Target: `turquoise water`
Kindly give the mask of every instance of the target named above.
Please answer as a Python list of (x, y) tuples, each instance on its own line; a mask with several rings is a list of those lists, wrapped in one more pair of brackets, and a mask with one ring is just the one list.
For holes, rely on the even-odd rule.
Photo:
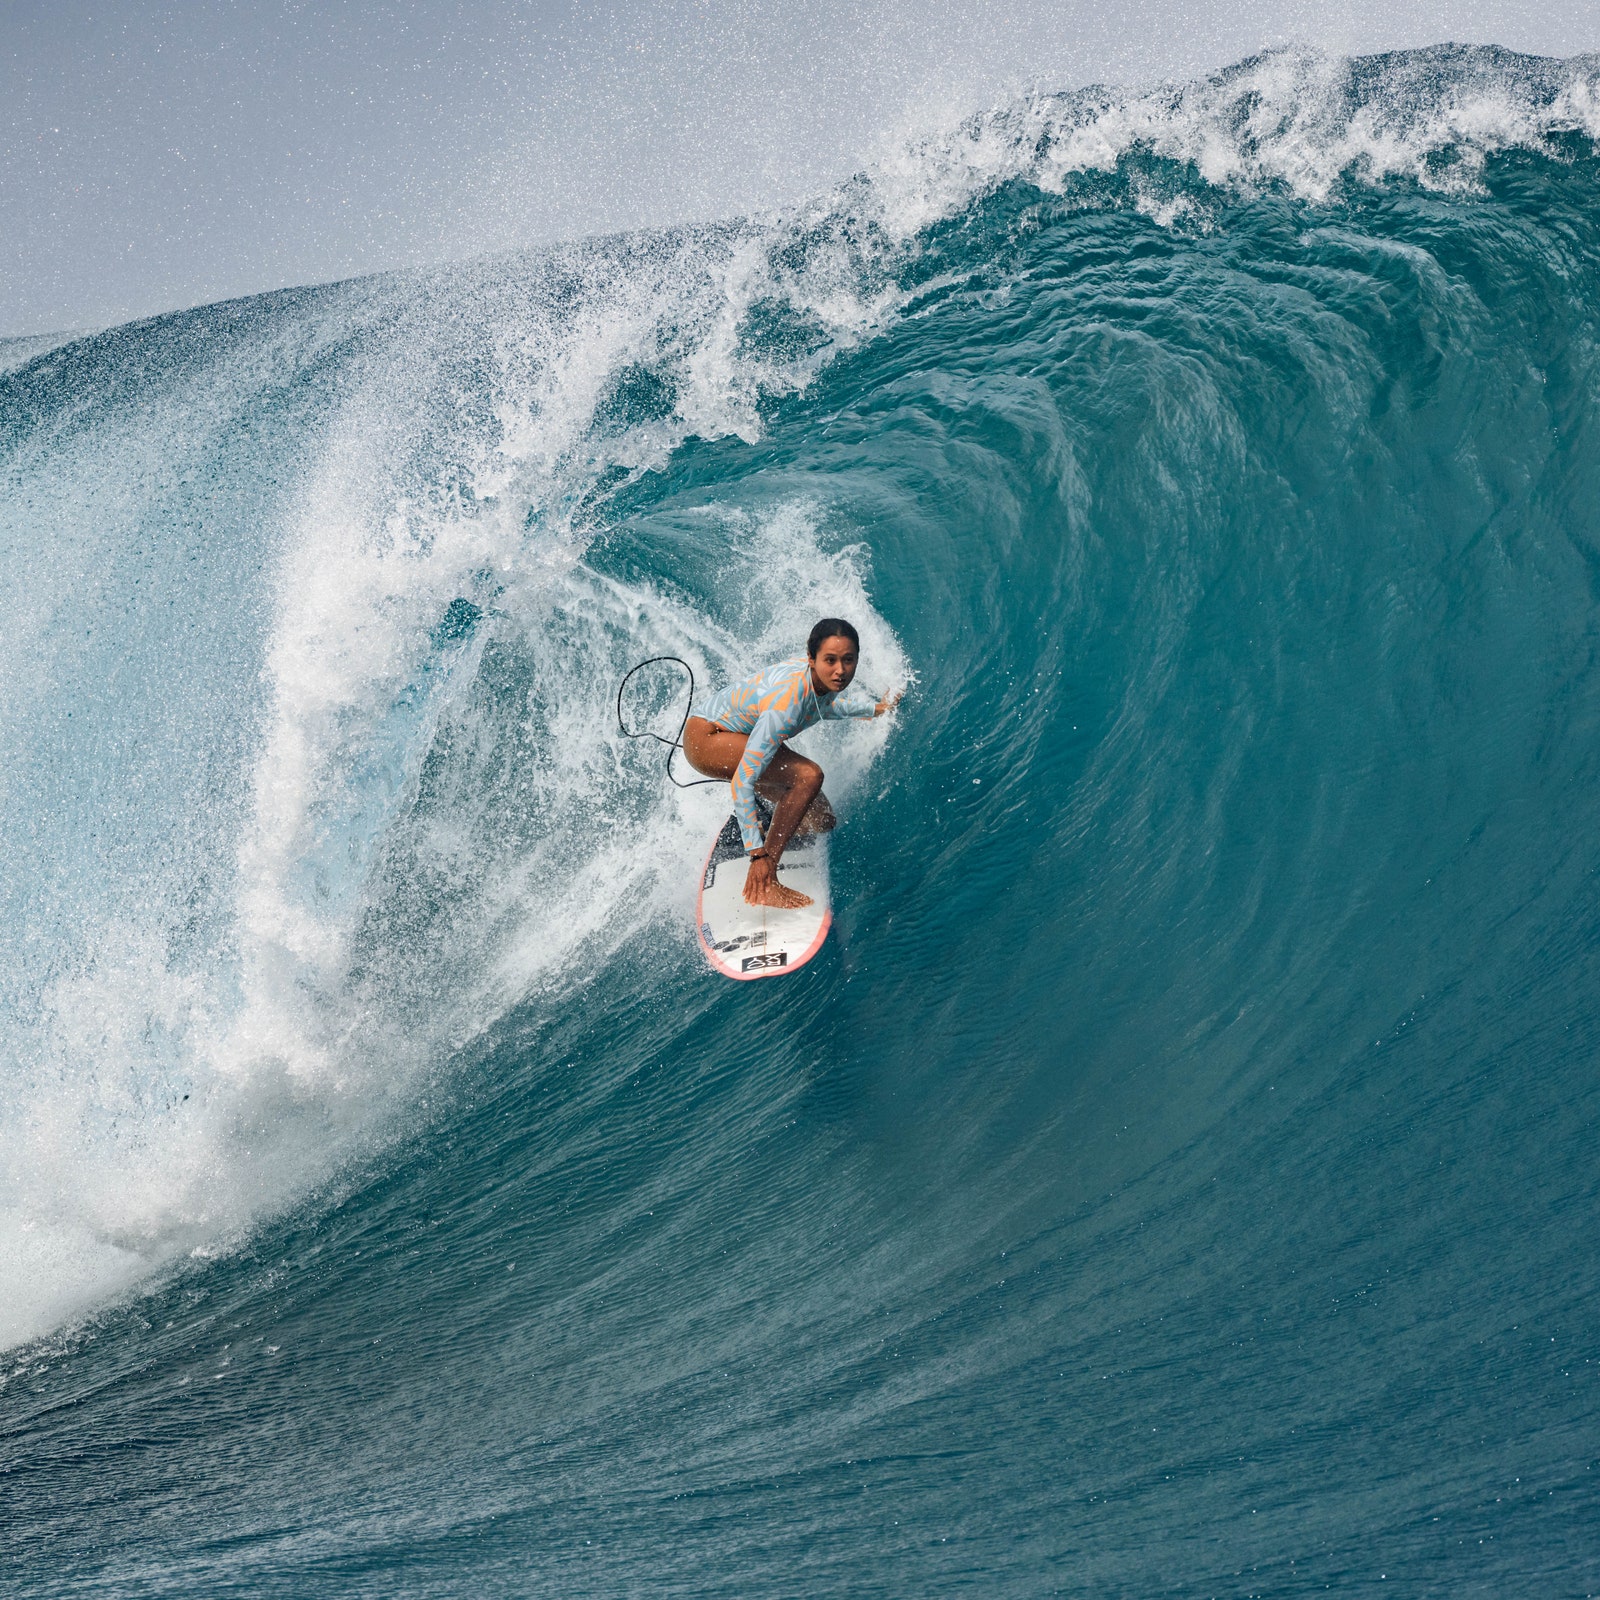
[[(1356, 62), (1269, 56), (1179, 92), (1037, 98), (929, 140), (793, 214), (245, 300), (9, 354), (0, 386), (4, 614), (0, 1200), (1, 1454), (9, 1591), (34, 1595), (1589, 1594), (1600, 1580), (1597, 1191), (1600, 753), (1600, 66), (1444, 50)], [(894, 723), (808, 734), (837, 802), (834, 937), (803, 974), (748, 986), (713, 980), (693, 940), (693, 883), (720, 801), (663, 783), (658, 750), (616, 735), (610, 697), (634, 660), (673, 650), (709, 682), (777, 656), (830, 610), (859, 622), (867, 683), (912, 686)], [(634, 712), (671, 731), (677, 683), (643, 682)]]

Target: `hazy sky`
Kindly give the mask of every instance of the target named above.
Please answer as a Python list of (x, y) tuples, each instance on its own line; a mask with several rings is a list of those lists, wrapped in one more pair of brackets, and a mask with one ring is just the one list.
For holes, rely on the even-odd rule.
[(1597, 0), (1287, 0), (929, 0), (925, 5), (862, 0), (619, 0), (601, 7), (564, 0), (123, 0), (0, 0), (0, 335), (88, 327), (254, 291), (610, 229), (748, 210), (819, 188), (854, 169), (882, 137), (910, 121), (963, 113), (1025, 84), (1057, 88), (1188, 75), (1275, 45), (1303, 42), (1359, 51), (1455, 40), (1562, 56), (1600, 49)]

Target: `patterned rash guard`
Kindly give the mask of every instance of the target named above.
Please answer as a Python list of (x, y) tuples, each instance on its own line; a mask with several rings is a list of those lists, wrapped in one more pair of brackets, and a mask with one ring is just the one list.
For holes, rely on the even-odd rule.
[(702, 697), (692, 713), (725, 730), (749, 734), (745, 752), (731, 782), (734, 810), (747, 852), (761, 848), (764, 837), (757, 814), (755, 784), (784, 740), (823, 720), (873, 717), (877, 703), (869, 691), (853, 683), (837, 693), (817, 694), (806, 656), (779, 662), (748, 678)]

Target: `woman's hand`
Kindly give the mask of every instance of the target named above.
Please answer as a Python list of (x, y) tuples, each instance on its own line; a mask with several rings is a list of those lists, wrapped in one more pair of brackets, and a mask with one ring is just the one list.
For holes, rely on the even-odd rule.
[(903, 698), (904, 690), (902, 689), (877, 701), (874, 712), (874, 717), (880, 717), (893, 711)]

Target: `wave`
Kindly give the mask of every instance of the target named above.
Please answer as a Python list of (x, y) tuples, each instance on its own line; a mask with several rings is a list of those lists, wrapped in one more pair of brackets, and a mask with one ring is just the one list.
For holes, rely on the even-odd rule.
[[(1489, 1491), (1488, 1417), (1532, 1482), (1565, 1471), (1575, 1435), (1515, 1418), (1592, 1409), (1525, 1351), (1498, 1392), (1419, 1377), (1419, 1325), (1451, 1361), (1524, 1320), (1570, 1359), (1557, 1309), (1591, 1293), (1588, 1271), (1536, 1217), (1578, 1205), (1585, 1179), (1594, 507), (1597, 63), (1445, 47), (1358, 60), (1284, 51), (1183, 86), (1034, 95), (909, 142), (836, 191), (786, 212), (264, 296), (0, 354), (0, 589), (11, 668), (0, 686), (0, 1074), (0, 1342), (17, 1350), (0, 1394), (23, 1428), (125, 1430), (123, 1406), (192, 1404), (90, 1559), (64, 1530), (88, 1493), (64, 1466), (18, 1512), (58, 1576), (154, 1587), (138, 1515), (178, 1516), (161, 1462), (205, 1475), (248, 1438), (259, 1476), (173, 1538), (190, 1585), (225, 1588), (263, 1551), (284, 1593), (326, 1577), (312, 1544), (368, 1563), (350, 1591), (509, 1592), (535, 1567), (553, 1588), (631, 1591), (711, 1549), (699, 1590), (942, 1588), (981, 1570), (998, 1591), (1149, 1592), (1159, 1568), (1215, 1586), (1253, 1562), (1280, 1586), (1337, 1579), (1368, 1537), (1410, 1575), (1464, 1572), (1424, 1508)], [(615, 686), (635, 660), (671, 651), (708, 682), (788, 652), (820, 613), (854, 618), (873, 686), (916, 683), (894, 725), (813, 733), (840, 808), (837, 938), (802, 978), (712, 986), (692, 941), (692, 871), (721, 802), (663, 784), (658, 758), (615, 730)], [(1583, 1548), (1576, 1493), (1504, 1503), (1502, 1576)], [(1207, 1544), (1207, 1509), (1255, 1494), (1269, 1514)], [(546, 1558), (596, 1507), (608, 1507), (605, 1552)], [(649, 679), (635, 710), (672, 726), (680, 684)], [(265, 1442), (268, 1414), (290, 1417), (303, 1486)], [(104, 1397), (51, 1424), (57, 1387), (95, 1377)], [(897, 1496), (898, 1524), (851, 1511), (863, 1486)], [(1381, 1437), (1387, 1511), (1375, 1513), (1370, 1440)]]

